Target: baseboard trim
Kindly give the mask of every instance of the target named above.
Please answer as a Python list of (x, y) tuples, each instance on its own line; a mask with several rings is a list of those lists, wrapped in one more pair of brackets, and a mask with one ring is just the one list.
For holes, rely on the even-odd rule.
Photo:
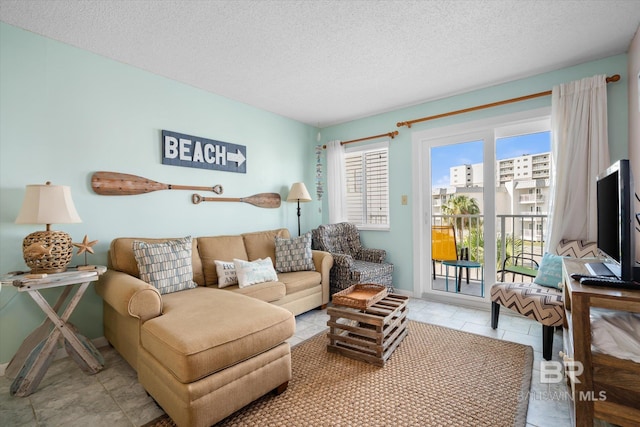
[(393, 293), (405, 296), (412, 297), (413, 297), (413, 292), (411, 291), (406, 290), (402, 289), (394, 288), (394, 292)]
[[(96, 348), (100, 348), (109, 345), (109, 344), (106, 338), (103, 336), (92, 340), (92, 342)], [(59, 347), (54, 357), (54, 361), (64, 358), (69, 356), (64, 347)], [(6, 369), (9, 363), (0, 364), (0, 376), (5, 376)]]

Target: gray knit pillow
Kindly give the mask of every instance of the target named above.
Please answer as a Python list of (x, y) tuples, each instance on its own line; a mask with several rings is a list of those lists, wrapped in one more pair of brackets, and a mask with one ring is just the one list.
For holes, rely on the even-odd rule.
[(313, 262), (311, 246), (312, 238), (311, 231), (299, 237), (289, 239), (278, 237), (275, 238), (276, 271), (281, 272), (286, 272), (315, 270), (315, 266)]
[(198, 287), (193, 280), (192, 257), (192, 240), (189, 236), (181, 239), (170, 240), (162, 243), (150, 243), (139, 241), (133, 241), (133, 250), (140, 274), (140, 279), (156, 287), (161, 294), (165, 294)]

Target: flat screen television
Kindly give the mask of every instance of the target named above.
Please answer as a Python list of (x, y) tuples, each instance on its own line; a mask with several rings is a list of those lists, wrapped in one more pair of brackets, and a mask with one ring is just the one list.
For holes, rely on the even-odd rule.
[(603, 172), (597, 176), (597, 246), (600, 253), (606, 260), (601, 263), (589, 263), (588, 268), (592, 274), (602, 276), (609, 276), (628, 281), (634, 280), (635, 261), (635, 199), (633, 178), (628, 159), (617, 161)]

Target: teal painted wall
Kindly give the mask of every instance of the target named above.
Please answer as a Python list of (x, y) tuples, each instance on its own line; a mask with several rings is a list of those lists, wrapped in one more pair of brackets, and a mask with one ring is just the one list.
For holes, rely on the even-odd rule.
[[(53, 226), (70, 234), (76, 243), (86, 235), (99, 241), (89, 263), (105, 264), (109, 241), (118, 236), (155, 237), (228, 234), (286, 226), (295, 235), (297, 227), (295, 205), (284, 203), (280, 209), (268, 210), (241, 203), (192, 205), (188, 191), (165, 191), (137, 196), (108, 197), (95, 195), (90, 187), (90, 176), (97, 169), (130, 173), (167, 183), (195, 185), (223, 184), (226, 196), (235, 197), (264, 192), (279, 192), (285, 200), (291, 182), (304, 180), (314, 200), (302, 205), (302, 232), (326, 221), (326, 197), (319, 203), (315, 196), (315, 128), (160, 77), (149, 73), (0, 23), (0, 273), (26, 269), (21, 254), (22, 238), (39, 227), (13, 224), (21, 205), (25, 185), (49, 181), (70, 186), (82, 223)], [(550, 105), (549, 97), (414, 125), (412, 129), (395, 127), (398, 122), (546, 90), (557, 84), (597, 74), (620, 74), (623, 80), (609, 86), (609, 130), (612, 159), (627, 157), (628, 150), (626, 54), (614, 57), (338, 125), (323, 129), (321, 144), (334, 139), (346, 140), (398, 130), (400, 134), (390, 144), (391, 231), (362, 231), (364, 245), (388, 250), (388, 259), (395, 264), (394, 283), (399, 290), (412, 290), (412, 207), (411, 132)], [(160, 130), (166, 129), (247, 146), (248, 160), (246, 175), (161, 165)], [(0, 364), (7, 363), (25, 336), (45, 318), (32, 300), (8, 286), (0, 290)], [(88, 338), (102, 337), (102, 308), (100, 298), (90, 289), (71, 320)], [(408, 205), (400, 205), (402, 194), (410, 196)], [(45, 295), (51, 300), (59, 293), (53, 289)], [(84, 258), (75, 256), (72, 263), (82, 263)]]
[[(412, 182), (412, 132), (438, 127), (448, 126), (495, 116), (544, 107), (551, 105), (551, 96), (416, 124), (409, 128), (395, 126), (399, 122), (416, 119), (549, 90), (555, 85), (599, 74), (620, 74), (620, 82), (608, 84), (608, 117), (610, 150), (612, 160), (628, 157), (628, 94), (627, 55), (618, 55), (612, 57), (552, 72), (402, 109), (322, 129), (322, 142), (334, 140), (349, 140), (399, 130), (399, 134), (390, 143), (389, 161), (390, 209), (391, 226), (389, 231), (360, 231), (365, 246), (386, 249), (388, 254), (387, 259), (395, 265), (394, 276), (394, 287), (407, 291), (413, 291), (413, 269)], [(401, 195), (408, 195), (409, 201), (408, 205), (401, 205)], [(329, 216), (325, 213), (322, 220), (327, 221)], [(322, 212), (327, 212), (326, 203)]]
[[(169, 237), (216, 235), (285, 227), (297, 234), (296, 205), (285, 202), (291, 182), (304, 181), (312, 195), (315, 187), (315, 162), (316, 128), (161, 77), (19, 29), (0, 22), (0, 273), (27, 269), (22, 258), (22, 238), (44, 226), (14, 224), (27, 184), (42, 184), (49, 180), (54, 184), (69, 185), (82, 223), (57, 225), (51, 228), (68, 232), (77, 243), (87, 234), (91, 240), (100, 240), (87, 260), (94, 264), (105, 264), (109, 241), (119, 236)], [(239, 197), (264, 192), (279, 192), (284, 201), (279, 209), (261, 209), (245, 203), (190, 203), (190, 191), (163, 191), (134, 196), (99, 196), (90, 187), (91, 174), (99, 170), (125, 172), (172, 184), (212, 186), (217, 183), (224, 187), (224, 197)], [(164, 129), (247, 146), (247, 173), (243, 174), (161, 165), (161, 133)], [(44, 315), (27, 294), (17, 294), (14, 288), (3, 286), (0, 292), (0, 364), (8, 362), (26, 335), (44, 319)], [(71, 320), (87, 337), (102, 337), (102, 301), (90, 288)], [(319, 202), (302, 203), (302, 230), (306, 231), (320, 224)], [(50, 290), (44, 295), (54, 300), (61, 290)], [(84, 256), (74, 256), (72, 264), (84, 263)]]

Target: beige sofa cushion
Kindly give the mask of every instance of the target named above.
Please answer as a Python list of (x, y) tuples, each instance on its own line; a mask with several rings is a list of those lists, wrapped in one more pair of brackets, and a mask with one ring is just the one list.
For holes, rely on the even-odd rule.
[(275, 268), (275, 262), (276, 258), (275, 251), (275, 237), (289, 238), (290, 237), (288, 229), (284, 228), (274, 230), (255, 232), (242, 234), (249, 261), (270, 257), (273, 262)]
[(215, 260), (233, 262), (234, 258), (245, 260), (249, 260), (245, 247), (243, 239), (241, 235), (232, 235), (228, 236), (197, 237), (197, 243), (204, 274), (204, 279), (206, 286), (215, 286), (218, 282)]
[(140, 336), (141, 346), (158, 360), (181, 383), (190, 383), (275, 347), (292, 336), (295, 330), (295, 320), (292, 314), (287, 310), (259, 300), (223, 290), (200, 287), (194, 289), (163, 295), (164, 314), (142, 324)]
[[(176, 238), (128, 238), (124, 237), (112, 240), (109, 251), (109, 268), (126, 273), (140, 279), (140, 275), (133, 251), (133, 241), (142, 241), (148, 243), (163, 243)], [(205, 285), (205, 279), (202, 270), (202, 265), (199, 255), (198, 257), (197, 238), (192, 239), (192, 258), (193, 280), (199, 285)]]
[(279, 281), (283, 282), (286, 288), (286, 294), (288, 295), (307, 289), (317, 287), (321, 282), (321, 274), (316, 271), (301, 271), (297, 272), (279, 273), (278, 274)]
[(233, 285), (223, 288), (223, 289), (262, 300), (266, 302), (273, 302), (283, 298), (286, 294), (286, 285), (280, 281), (272, 281), (252, 285), (244, 288), (240, 288), (239, 285)]

